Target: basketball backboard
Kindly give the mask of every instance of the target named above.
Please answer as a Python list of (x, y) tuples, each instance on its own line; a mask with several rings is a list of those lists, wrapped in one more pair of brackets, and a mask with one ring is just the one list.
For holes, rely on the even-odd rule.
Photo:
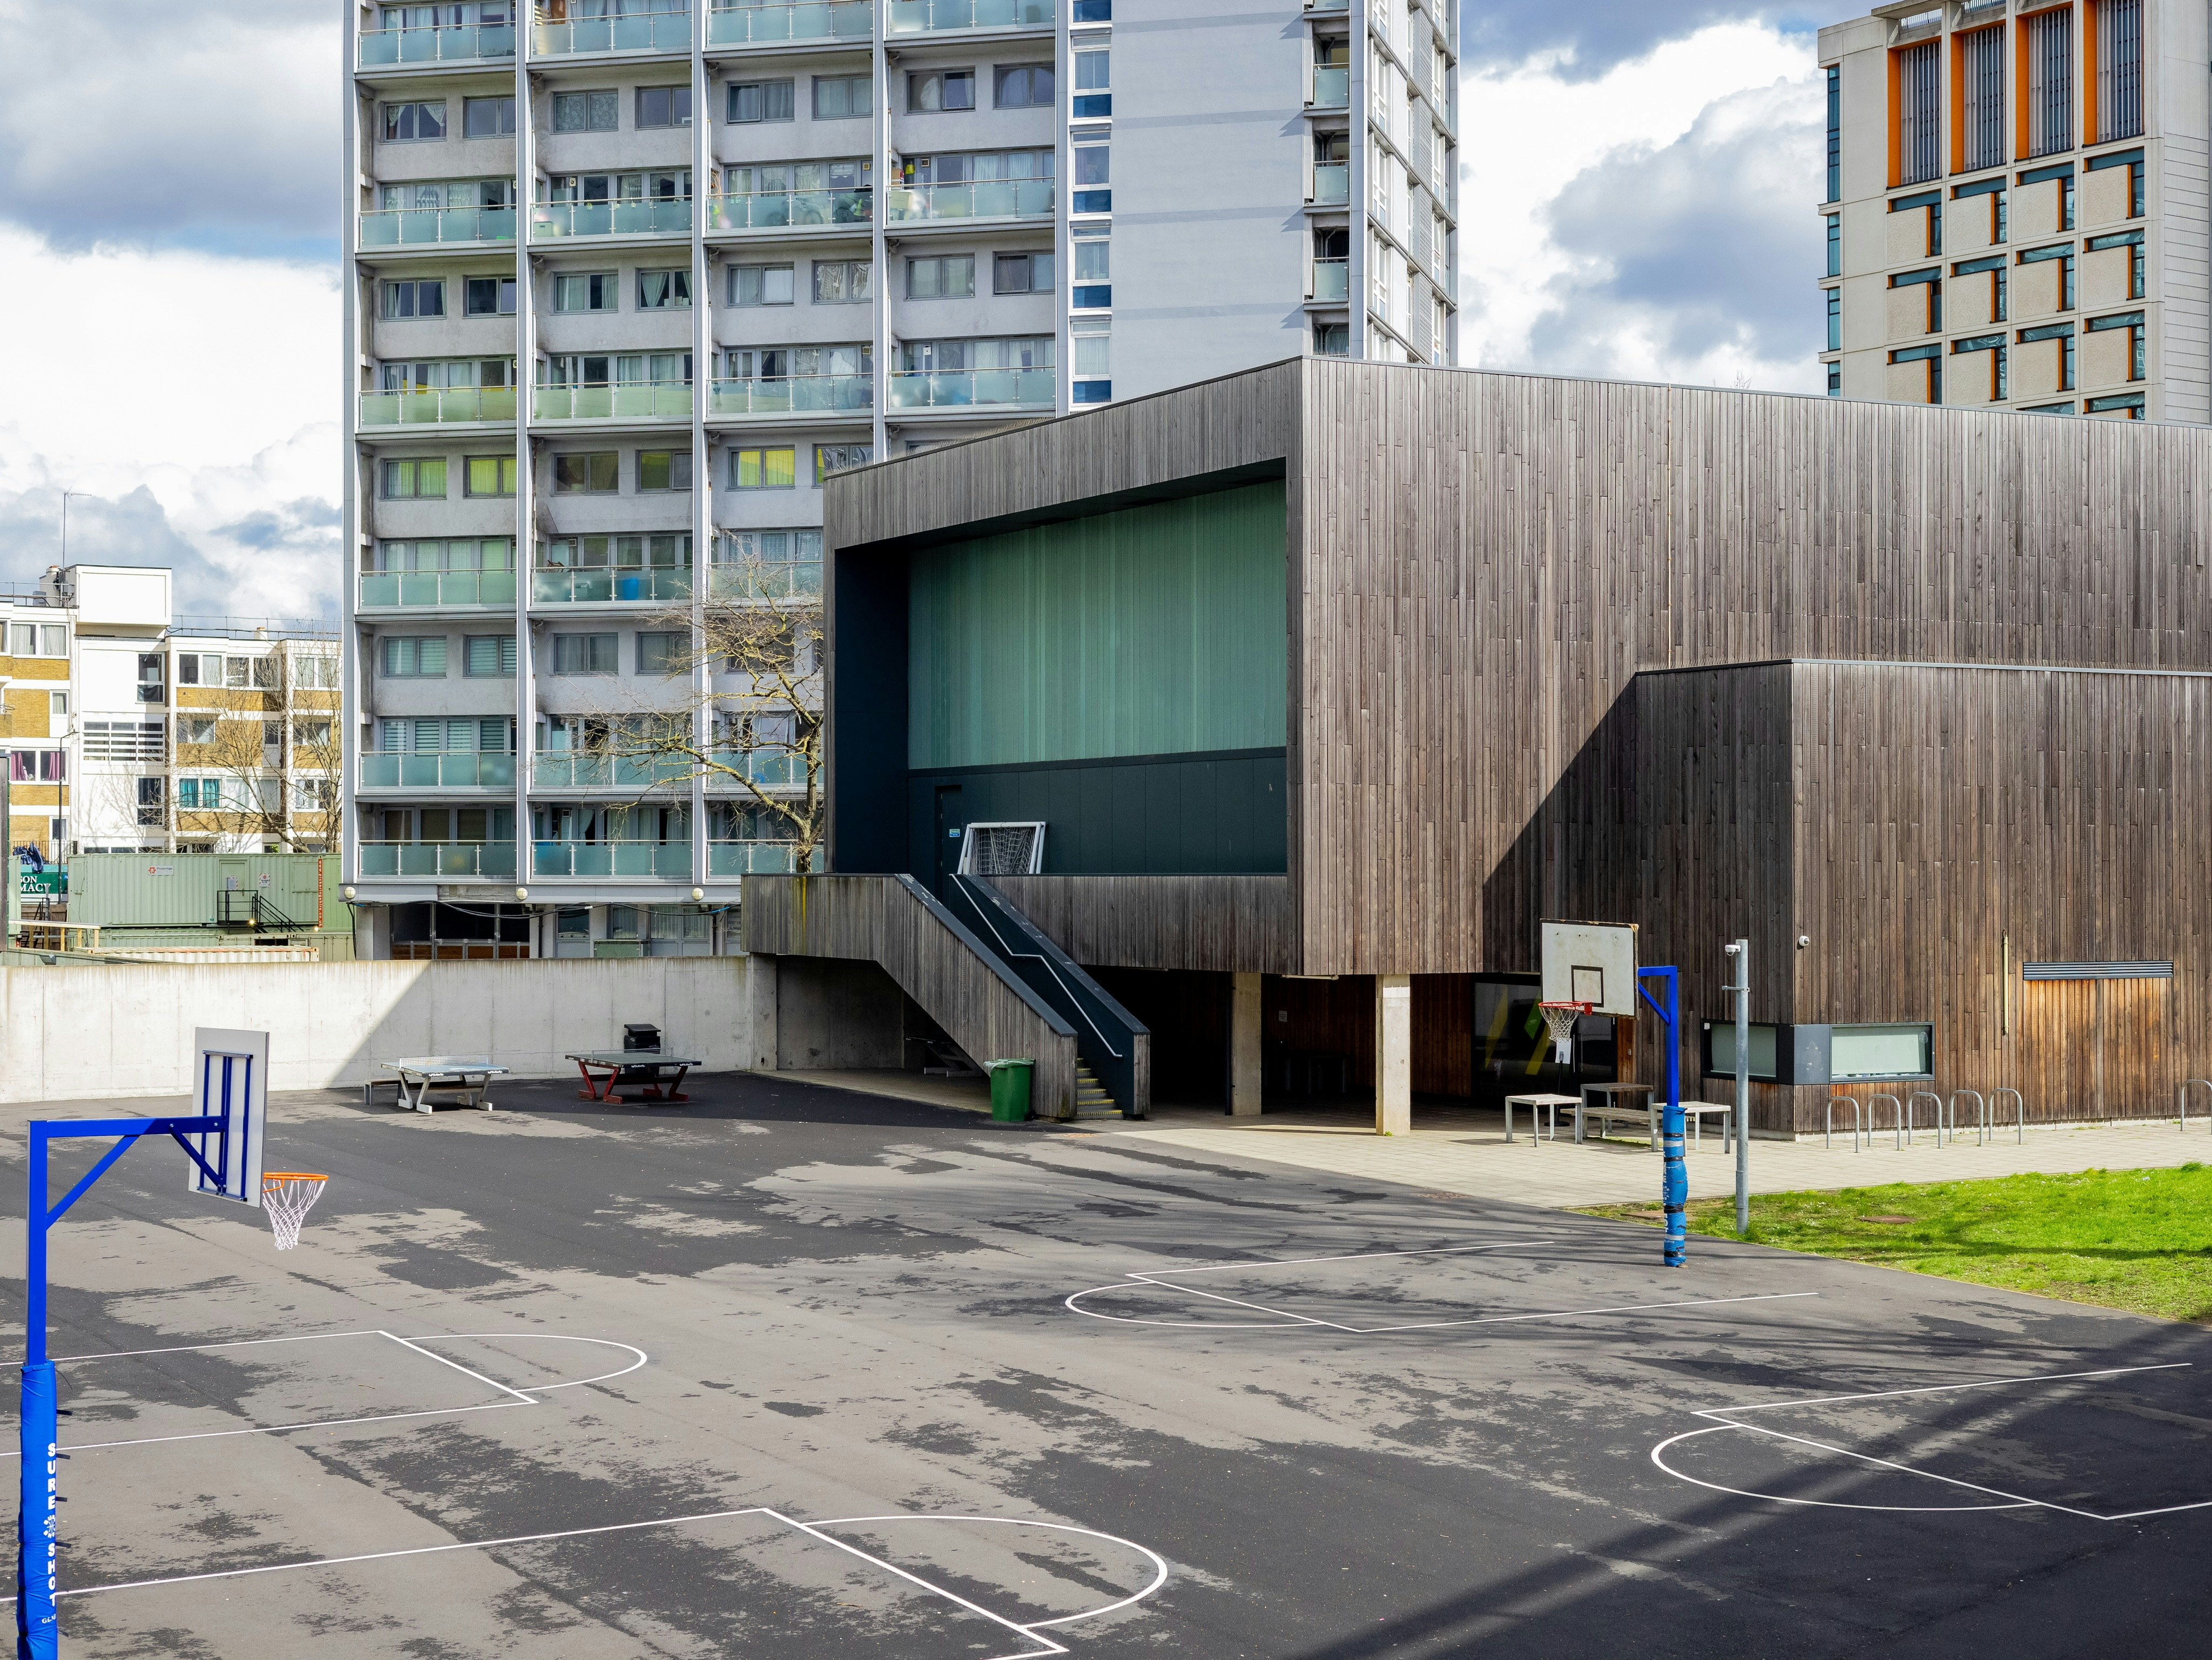
[(264, 1145), (269, 1045), (268, 1033), (200, 1028), (195, 1033), (197, 1110), (200, 1116), (222, 1119), (224, 1128), (183, 1136), (207, 1166), (187, 1159), (188, 1187), (191, 1192), (223, 1198), (258, 1207), (262, 1204)]
[(1541, 997), (1545, 1001), (1589, 1003), (1595, 1014), (1633, 1018), (1638, 1015), (1638, 954), (1636, 925), (1547, 920), (1540, 922)]

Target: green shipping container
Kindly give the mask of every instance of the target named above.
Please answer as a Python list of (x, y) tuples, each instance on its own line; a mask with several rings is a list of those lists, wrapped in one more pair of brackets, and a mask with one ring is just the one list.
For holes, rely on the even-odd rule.
[(351, 913), (342, 894), (337, 856), (310, 854), (96, 854), (76, 855), (69, 860), (69, 921), (73, 924), (110, 928), (205, 928), (216, 933), (264, 934), (351, 932)]

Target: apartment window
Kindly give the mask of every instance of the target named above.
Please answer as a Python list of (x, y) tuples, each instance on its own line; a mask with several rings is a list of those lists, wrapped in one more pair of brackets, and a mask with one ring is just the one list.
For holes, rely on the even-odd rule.
[(907, 76), (907, 108), (909, 112), (967, 111), (975, 108), (975, 71), (971, 69), (910, 71)]
[(689, 85), (641, 87), (635, 89), (635, 128), (641, 130), (689, 127), (691, 124), (691, 89)]
[(1073, 149), (1073, 192), (1071, 211), (1080, 214), (1109, 212), (1111, 209), (1110, 175), (1110, 146), (1103, 140), (1077, 143)]
[(973, 296), (974, 291), (974, 257), (971, 253), (908, 258), (906, 298), (912, 300)]
[(331, 652), (295, 656), (293, 660), (295, 684), (301, 689), (336, 690), (339, 687), (341, 662), (337, 655)]
[(2054, 181), (2058, 184), (2060, 195), (2058, 228), (2065, 232), (2075, 229), (2075, 186), (2073, 164), (2064, 163), (2023, 172), (2017, 176), (2018, 185), (2027, 186)]
[(512, 96), (471, 97), (465, 100), (464, 131), (465, 137), (472, 138), (512, 136), (516, 132), (517, 100)]
[(1054, 68), (1050, 64), (1000, 65), (994, 70), (994, 106), (1000, 108), (1048, 107), (1055, 103)]
[(2096, 143), (2141, 136), (2142, 56), (2141, 0), (2099, 0), (2096, 8)]
[(517, 459), (513, 455), (470, 456), (465, 461), (465, 495), (471, 497), (512, 497), (516, 494)]
[(387, 142), (415, 142), (442, 140), (446, 136), (445, 101), (440, 100), (390, 103), (383, 105), (383, 138)]
[(1942, 200), (1940, 192), (1930, 192), (1893, 198), (1888, 204), (1888, 211), (1893, 214), (1925, 212), (1927, 253), (1931, 256), (1941, 253), (1942, 226)]
[(2085, 331), (2089, 334), (2124, 329), (2129, 334), (2129, 363), (2127, 378), (2131, 380), (2147, 380), (2147, 339), (2143, 312), (2133, 312), (2090, 319), (2085, 324)]
[(864, 303), (872, 298), (872, 261), (818, 261), (813, 262), (811, 272), (811, 298), (815, 304)]
[(444, 458), (419, 458), (381, 461), (380, 496), (385, 499), (444, 498), (447, 494), (447, 463)]
[(619, 456), (617, 452), (563, 453), (554, 458), (556, 494), (582, 493), (614, 493), (619, 489)]
[(788, 122), (794, 119), (794, 82), (790, 78), (773, 81), (732, 83), (727, 91), (727, 121), (732, 124)]
[(818, 485), (830, 472), (870, 465), (874, 459), (872, 447), (866, 445), (834, 444), (817, 444), (813, 447), (815, 482)]
[(692, 453), (688, 449), (661, 451), (641, 451), (638, 455), (638, 490), (642, 491), (690, 491), (692, 488)]
[(2063, 6), (2034, 13), (2021, 21), (2026, 37), (2027, 127), (2029, 155), (2047, 155), (2072, 148), (2072, 7)]
[(386, 319), (441, 318), (445, 315), (443, 280), (440, 279), (388, 281), (382, 283), (381, 316)]
[(137, 824), (142, 826), (160, 826), (163, 822), (163, 806), (165, 799), (165, 780), (160, 777), (142, 777), (136, 781)]
[(2144, 152), (2139, 148), (2126, 151), (2111, 152), (2089, 158), (2083, 164), (2083, 172), (2098, 172), (2124, 167), (2128, 169), (2129, 198), (2128, 217), (2140, 217), (2144, 212)]
[(83, 725), (83, 754), (86, 760), (130, 761), (162, 761), (164, 727), (161, 721), (88, 721)]
[(611, 675), (619, 673), (619, 635), (613, 633), (558, 634), (553, 636), (553, 672), (557, 675)]
[(1923, 365), (1925, 378), (1918, 383), (1923, 394), (1921, 401), (1939, 405), (1942, 401), (1942, 347), (1936, 344), (1894, 350), (1889, 353), (1888, 361), (1892, 366)]
[(1102, 231), (1088, 234), (1076, 233), (1071, 242), (1073, 269), (1071, 304), (1076, 309), (1102, 309), (1111, 306), (1109, 237)]
[(811, 101), (813, 119), (821, 120), (867, 118), (871, 113), (871, 77), (867, 76), (816, 76), (811, 79)]
[(1077, 23), (1107, 22), (1112, 21), (1112, 0), (1073, 0), (1072, 21)]
[(1316, 355), (1340, 357), (1349, 356), (1349, 328), (1346, 323), (1316, 324), (1314, 330), (1314, 350)]
[(220, 778), (185, 777), (178, 780), (177, 803), (180, 809), (215, 811), (222, 806), (222, 781)]
[(45, 649), (41, 650), (41, 625), (17, 623), (8, 627), (6, 642), (9, 655), (24, 658), (42, 656), (65, 657), (65, 626), (46, 624), (43, 629)]
[(1951, 269), (1954, 278), (1966, 278), (1986, 274), (1991, 278), (1990, 321), (2002, 321), (2006, 319), (2007, 293), (2006, 263), (2003, 255), (1995, 255), (1955, 264)]
[(1833, 201), (1841, 199), (1840, 179), (1840, 67), (1830, 66), (1825, 71), (1826, 113), (1826, 200)]
[(1896, 52), (1899, 137), (1899, 184), (1914, 184), (1938, 177), (1941, 168), (1939, 42), (1930, 40), (1906, 47)]
[(1841, 292), (1839, 288), (1831, 288), (1825, 290), (1827, 334), (1826, 349), (1832, 351), (1841, 350)]
[(1929, 269), (1891, 276), (1889, 288), (1894, 290), (1925, 286), (1926, 289), (1926, 332), (1940, 332), (1942, 327), (1941, 270)]
[(1986, 352), (1993, 354), (1993, 362), (1989, 368), (1990, 401), (2003, 401), (2008, 398), (2007, 381), (2006, 341), (2003, 334), (1993, 334), (1956, 341), (1951, 345), (1954, 356)]
[(252, 660), (240, 655), (224, 658), (224, 684), (228, 687), (243, 688), (248, 685)]
[(2004, 115), (2004, 27), (2000, 26), (1976, 30), (1957, 37), (1962, 103), (1960, 119), (1963, 166), (1968, 170), (2000, 166), (2008, 160)]
[(636, 637), (636, 671), (640, 675), (653, 674), (666, 675), (681, 672), (685, 665), (686, 654), (684, 635), (673, 631), (640, 632)]
[(1077, 48), (1073, 53), (1074, 95), (1070, 113), (1076, 119), (1107, 118), (1112, 114), (1110, 91), (1110, 49), (1105, 46)]
[(619, 93), (613, 89), (555, 93), (552, 101), (552, 130), (556, 134), (618, 131)]
[[(728, 277), (729, 305), (735, 307), (786, 306), (794, 303), (794, 267), (790, 265), (732, 266)], [(825, 267), (817, 263), (817, 300), (820, 300), (820, 273)]]
[(50, 714), (54, 720), (64, 720), (69, 716), (69, 693), (59, 691), (50, 693)]
[(788, 446), (780, 447), (731, 449), (730, 483), (732, 489), (788, 489), (795, 486), (795, 450)]
[(2142, 393), (2092, 398), (2083, 406), (2087, 414), (2114, 416), (2129, 420), (2142, 420), (2145, 417), (2145, 398)]
[(554, 310), (557, 313), (613, 312), (618, 308), (617, 274), (613, 272), (559, 274), (554, 277)]
[(447, 672), (447, 642), (443, 636), (386, 636), (382, 641), (382, 674), (389, 678), (444, 678)]
[(2060, 262), (2060, 277), (2058, 306), (2059, 309), (2071, 309), (2075, 302), (2075, 255), (2071, 245), (2058, 246), (2027, 251), (2019, 255), (2019, 262), (2022, 266), (2050, 261)]
[(690, 271), (687, 269), (641, 270), (637, 272), (637, 309), (641, 310), (690, 308), (691, 303)]
[(465, 636), (464, 643), (464, 675), (468, 678), (514, 678), (517, 671), (516, 636), (509, 634)]
[(2138, 229), (2091, 238), (2087, 244), (2087, 250), (2092, 252), (2125, 249), (2129, 258), (2128, 297), (2137, 299), (2145, 297), (2144, 233)]
[(295, 748), (312, 749), (328, 745), (331, 740), (331, 723), (326, 720), (295, 721), (293, 739)]
[(1075, 319), (1071, 324), (1073, 383), (1072, 400), (1081, 404), (1110, 400), (1110, 321), (1104, 319)]
[(1005, 295), (1052, 292), (1054, 288), (1054, 254), (1045, 252), (995, 254), (994, 261), (994, 294)]
[(1841, 251), (1840, 216), (1832, 214), (1826, 216), (1826, 276), (1838, 277), (1841, 273)]
[(1955, 187), (1951, 191), (1954, 202), (1970, 201), (1984, 195), (1991, 198), (1989, 204), (1990, 242), (2003, 243), (2008, 238), (2007, 204), (2004, 180), (2000, 178), (1983, 180)]
[(500, 277), (467, 277), (465, 290), (465, 314), (473, 317), (515, 314), (517, 301), (516, 278)]
[[(66, 782), (66, 752), (56, 750), (18, 750), (9, 754), (8, 772), (11, 782)], [(161, 780), (140, 780), (141, 786), (149, 781), (158, 786)]]
[(1842, 377), (1840, 363), (1832, 362), (1826, 365), (1826, 395), (1831, 398), (1840, 398), (1842, 390)]

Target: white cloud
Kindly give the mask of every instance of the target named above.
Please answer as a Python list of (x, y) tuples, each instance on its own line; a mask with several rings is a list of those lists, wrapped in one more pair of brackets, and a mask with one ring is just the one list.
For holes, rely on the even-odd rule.
[[(1630, 146), (1662, 149), (1689, 133), (1710, 106), (1746, 90), (1796, 80), (1813, 68), (1811, 40), (1759, 23), (1709, 26), (1591, 79), (1570, 79), (1550, 57), (1470, 76), (1462, 91), (1461, 259), (1462, 270), (1462, 361), (1477, 367), (1547, 368), (1672, 378), (1692, 374), (1698, 365), (1653, 353), (1648, 343), (1623, 338), (1618, 359), (1587, 340), (1571, 366), (1548, 355), (1541, 341), (1559, 284), (1587, 272), (1587, 258), (1555, 240), (1551, 207), (1577, 177)], [(1817, 182), (1808, 173), (1802, 192), (1778, 194), (1765, 205), (1771, 214), (1808, 220)]]

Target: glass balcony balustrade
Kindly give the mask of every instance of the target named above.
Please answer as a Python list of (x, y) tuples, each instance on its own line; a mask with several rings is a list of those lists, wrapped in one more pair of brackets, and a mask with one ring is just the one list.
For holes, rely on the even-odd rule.
[(1349, 0), (1304, 0), (1304, 9), (1310, 12), (1346, 12), (1349, 9)]
[(539, 877), (655, 877), (677, 879), (688, 879), (691, 871), (690, 842), (538, 841), (532, 846), (532, 874)]
[(358, 63), (363, 68), (425, 64), (513, 59), (517, 39), (513, 23), (380, 28), (363, 31), (358, 39)]
[(888, 192), (887, 217), (896, 222), (939, 222), (1039, 217), (1048, 217), (1054, 212), (1054, 180), (1048, 179), (1020, 179), (891, 187)]
[(818, 560), (718, 565), (710, 573), (710, 594), (716, 599), (777, 599), (818, 596), (823, 592), (823, 565)]
[(358, 239), (362, 248), (514, 242), (515, 235), (515, 210), (512, 207), (459, 207), (384, 209), (364, 211), (360, 216)]
[(752, 416), (820, 412), (866, 410), (873, 407), (873, 376), (863, 374), (794, 376), (778, 380), (720, 379), (713, 382), (708, 412), (710, 416)]
[(413, 388), (402, 392), (363, 393), (360, 401), (359, 424), (362, 429), (477, 423), (511, 423), (516, 417), (516, 394), (514, 387), (479, 387)]
[(1058, 375), (1054, 368), (1024, 369), (985, 369), (898, 372), (890, 377), (890, 406), (902, 409), (1026, 405), (1049, 407), (1055, 402)]
[(575, 421), (632, 420), (645, 422), (689, 422), (692, 413), (692, 388), (689, 383), (642, 383), (536, 387), (532, 398), (532, 420), (542, 423)]
[(786, 842), (718, 841), (708, 843), (709, 877), (732, 877), (758, 873), (793, 873), (795, 846)]
[(1310, 200), (1317, 205), (1349, 205), (1349, 164), (1340, 162), (1316, 163), (1313, 170), (1313, 187)]
[(1311, 106), (1324, 108), (1349, 108), (1349, 65), (1318, 66), (1314, 69), (1312, 89), (1309, 102)]
[(534, 56), (554, 57), (586, 53), (662, 52), (687, 52), (690, 47), (691, 21), (689, 9), (635, 15), (577, 18), (563, 21), (538, 22), (532, 30), (532, 49)]
[(708, 12), (708, 46), (763, 44), (824, 40), (868, 42), (873, 36), (872, 5), (866, 0), (811, 0), (809, 3), (720, 4)]
[(765, 790), (803, 790), (806, 785), (807, 763), (805, 755), (785, 750), (750, 750), (732, 747), (719, 748), (710, 753), (714, 766), (703, 771), (703, 781), (709, 794), (746, 796), (748, 783)]
[(362, 841), (358, 847), (363, 877), (413, 877), (452, 879), (514, 880), (516, 868), (515, 844), (512, 842), (398, 842)]
[(871, 188), (840, 190), (811, 190), (709, 197), (706, 204), (705, 230), (710, 233), (844, 225), (866, 226), (872, 222), (872, 192)]
[(636, 789), (683, 783), (690, 777), (694, 768), (687, 757), (662, 755), (623, 756), (569, 751), (541, 751), (533, 757), (531, 776), (532, 789)]
[(517, 593), (514, 571), (489, 569), (368, 573), (360, 575), (358, 605), (362, 609), (386, 608), (483, 606), (512, 607)]
[(677, 602), (690, 599), (692, 589), (691, 571), (683, 568), (586, 568), (538, 569), (532, 572), (531, 599), (533, 605), (560, 605), (609, 602)]
[(516, 780), (515, 757), (512, 753), (489, 751), (418, 752), (374, 752), (360, 756), (358, 783), (361, 788), (512, 789)]
[(1054, 0), (890, 0), (887, 14), (887, 33), (893, 35), (957, 30), (1050, 27), (1054, 23)]
[(1313, 262), (1311, 292), (1313, 298), (1319, 301), (1349, 301), (1348, 259), (1316, 258)]
[(585, 237), (688, 234), (691, 228), (691, 203), (688, 198), (633, 199), (538, 203), (532, 207), (531, 237), (533, 243)]

